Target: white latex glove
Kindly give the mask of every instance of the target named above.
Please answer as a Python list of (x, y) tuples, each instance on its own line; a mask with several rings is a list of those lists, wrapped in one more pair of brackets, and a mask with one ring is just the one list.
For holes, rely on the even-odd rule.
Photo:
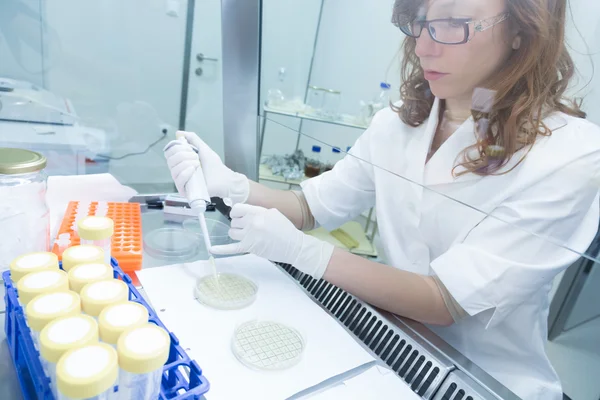
[[(195, 133), (182, 131), (189, 145), (184, 142), (177, 140), (171, 142), (165, 146), (164, 152), (171, 175), (180, 194), (186, 198), (185, 186), (196, 170), (202, 168), (208, 192), (211, 197), (218, 197), (231, 200), (232, 204), (243, 203), (247, 200), (249, 193), (249, 181), (244, 175), (236, 173), (225, 166), (218, 155), (203, 141)], [(191, 145), (199, 151), (197, 155)]]
[(268, 209), (239, 203), (232, 208), (230, 215), (232, 219), (229, 234), (231, 238), (240, 242), (226, 245), (212, 247), (210, 252), (216, 255), (229, 255), (247, 253), (251, 253), (274, 262), (291, 264), (299, 270), (318, 279), (322, 278), (330, 261), (334, 248), (332, 244), (319, 240), (300, 231), (280, 212), (275, 209)]

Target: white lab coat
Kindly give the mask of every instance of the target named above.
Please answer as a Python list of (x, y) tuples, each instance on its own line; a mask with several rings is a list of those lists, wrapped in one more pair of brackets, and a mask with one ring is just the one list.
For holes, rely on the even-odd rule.
[[(585, 252), (597, 231), (599, 216), (598, 185), (593, 178), (600, 170), (600, 129), (588, 121), (557, 113), (544, 122), (555, 131), (550, 137), (539, 138), (524, 161), (506, 175), (482, 177), (472, 174), (453, 178), (452, 169), (460, 152), (475, 142), (473, 122), (469, 119), (441, 147), (426, 164), (426, 159), (438, 122), (439, 100), (435, 101), (429, 120), (417, 128), (406, 126), (390, 108), (380, 112), (346, 157), (333, 170), (303, 183), (303, 191), (317, 223), (331, 230), (376, 205), (380, 234), (389, 263), (398, 268), (425, 275), (437, 275), (469, 317), (449, 327), (431, 327), (437, 334), (523, 399), (561, 400), (562, 392), (559, 380), (545, 353), (550, 290), (554, 277), (578, 258), (577, 252)], [(516, 165), (523, 151), (515, 156), (504, 171)]]

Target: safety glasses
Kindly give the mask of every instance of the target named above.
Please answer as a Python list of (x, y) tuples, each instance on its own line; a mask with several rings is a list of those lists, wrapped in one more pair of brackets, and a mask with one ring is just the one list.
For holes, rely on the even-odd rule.
[[(454, 18), (436, 19), (428, 21), (423, 19), (414, 21), (411, 23), (399, 26), (400, 30), (409, 37), (418, 38), (421, 36), (423, 29), (427, 29), (431, 37), (434, 41), (442, 44), (455, 45), (463, 44), (469, 42), (477, 32), (482, 32), (495, 26), (508, 19), (510, 14), (504, 13), (493, 17), (477, 21), (474, 21), (470, 18)], [(473, 25), (473, 35), (470, 35), (470, 25)]]

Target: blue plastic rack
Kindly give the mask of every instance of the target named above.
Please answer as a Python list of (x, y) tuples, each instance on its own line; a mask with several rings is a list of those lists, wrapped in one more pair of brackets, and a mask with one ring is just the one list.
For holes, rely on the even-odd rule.
[[(5, 330), (10, 352), (17, 374), (23, 395), (25, 400), (55, 400), (50, 388), (50, 380), (44, 373), (40, 358), (39, 352), (35, 349), (30, 330), (26, 323), (23, 307), (18, 302), (18, 293), (10, 277), (10, 272), (6, 271), (2, 275), (6, 291), (5, 296), (6, 309), (5, 318)], [(160, 400), (174, 399), (178, 400), (199, 399), (208, 391), (210, 386), (197, 362), (191, 359), (179, 344), (178, 340), (174, 333), (169, 332), (171, 342), (169, 358), (163, 369), (161, 387)], [(131, 280), (120, 268), (114, 258), (112, 262), (115, 278), (123, 280), (129, 286), (129, 299), (146, 307), (149, 313), (149, 321), (168, 331), (155, 312), (143, 298), (133, 285)]]

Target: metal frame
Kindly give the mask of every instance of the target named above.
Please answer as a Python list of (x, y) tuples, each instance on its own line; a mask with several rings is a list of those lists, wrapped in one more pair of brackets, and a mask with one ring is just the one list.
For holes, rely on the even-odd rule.
[(225, 154), (225, 164), (235, 171), (243, 174), (252, 180), (258, 180), (258, 171), (260, 158), (259, 151), (259, 115), (261, 40), (262, 0), (221, 0), (222, 13), (223, 85), (223, 118)]

